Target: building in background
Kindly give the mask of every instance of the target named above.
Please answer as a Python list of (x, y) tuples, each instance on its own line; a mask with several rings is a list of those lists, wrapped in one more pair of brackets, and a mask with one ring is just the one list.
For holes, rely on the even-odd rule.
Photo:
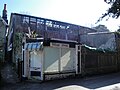
[(57, 39), (66, 40), (79, 41), (78, 38), (79, 40), (78, 36), (81, 34), (84, 34), (93, 32), (97, 32), (95, 31), (97, 30), (89, 28), (77, 25), (64, 22), (48, 19), (27, 15), (22, 14), (12, 13), (10, 19), (10, 21), (8, 33), (8, 50), (10, 54), (11, 58), (11, 59), (15, 64), (17, 60), (19, 57), (22, 61), (22, 40), (24, 35), (28, 36), (27, 37), (27, 38), (31, 38), (30, 36), (34, 35), (33, 36), (33, 37), (36, 36), (36, 38), (45, 38), (43, 39), (53, 38)]
[(7, 15), (6, 4), (4, 4), (4, 7), (2, 17), (0, 17), (0, 59), (1, 61), (5, 61), (6, 47), (7, 42), (6, 39), (6, 35), (8, 24)]

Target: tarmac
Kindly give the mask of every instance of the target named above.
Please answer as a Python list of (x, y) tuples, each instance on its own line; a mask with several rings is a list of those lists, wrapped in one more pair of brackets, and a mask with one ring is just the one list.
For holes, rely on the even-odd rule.
[(2, 70), (1, 73), (2, 73), (2, 77), (3, 83), (0, 88), (0, 90), (120, 90), (120, 73), (114, 73), (102, 75), (92, 76), (81, 78), (80, 77), (74, 78), (70, 78), (58, 80), (47, 81), (43, 82), (30, 82), (26, 81), (20, 82), (18, 78), (17, 79), (17, 74), (16, 74), (12, 65), (13, 64), (6, 64)]

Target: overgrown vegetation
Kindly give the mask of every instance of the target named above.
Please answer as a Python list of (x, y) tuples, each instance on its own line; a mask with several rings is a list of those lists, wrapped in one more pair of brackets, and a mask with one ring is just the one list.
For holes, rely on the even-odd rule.
[(15, 55), (16, 59), (19, 58), (21, 59), (22, 52), (21, 54), (22, 50), (22, 42), (23, 34), (21, 33), (16, 33), (14, 38), (14, 42), (13, 46), (15, 53), (16, 57)]

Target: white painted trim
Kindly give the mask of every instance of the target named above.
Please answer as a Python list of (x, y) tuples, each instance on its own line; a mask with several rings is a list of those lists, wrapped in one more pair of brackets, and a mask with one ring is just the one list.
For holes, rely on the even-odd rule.
[(61, 44), (61, 47), (64, 48), (69, 48), (69, 44), (63, 44), (65, 43)]
[(58, 64), (59, 62), (58, 66), (59, 64), (58, 69), (60, 70), (58, 70), (60, 73), (61, 69), (61, 60), (62, 52), (62, 48), (59, 48), (59, 60)]
[(42, 62), (42, 78), (44, 81), (44, 77), (45, 67), (45, 47), (43, 47), (43, 51), (42, 54), (43, 52), (43, 56), (42, 59), (43, 57)]
[(66, 40), (62, 39), (51, 38), (51, 40), (63, 41), (68, 42), (72, 42), (77, 43), (77, 41), (70, 40)]
[(42, 56), (41, 54), (42, 58), (41, 56), (41, 80), (43, 80), (43, 63), (44, 65), (43, 61), (44, 55), (43, 51), (41, 51)]
[(61, 44), (59, 43), (50, 43), (50, 46), (53, 47), (61, 47)]
[(81, 45), (79, 45), (80, 49), (80, 74), (81, 72), (81, 67), (82, 69), (81, 64)]
[(28, 72), (28, 78), (30, 78), (30, 60), (31, 58), (30, 51), (28, 51), (29, 55), (28, 61), (29, 65), (28, 67), (29, 71), (28, 70), (29, 74)]
[(27, 78), (27, 67), (26, 54), (26, 50), (23, 49), (24, 53), (24, 74)]
[(77, 44), (75, 49), (76, 51), (76, 74), (78, 74), (78, 45)]
[(64, 48), (69, 48), (69, 44), (63, 43), (57, 43), (51, 42), (50, 45), (51, 47), (55, 47)]
[[(26, 58), (26, 53), (22, 45), (22, 59), (23, 63), (22, 64), (22, 71), (23, 73), (23, 67), (24, 69), (24, 74), (22, 73), (22, 76), (25, 77), (26, 77), (26, 60), (25, 62)], [(24, 52), (24, 58), (23, 57), (23, 50)], [(25, 43), (24, 46), (25, 48)], [(24, 62), (23, 60), (24, 59)], [(23, 64), (24, 64), (24, 65), (23, 66)]]

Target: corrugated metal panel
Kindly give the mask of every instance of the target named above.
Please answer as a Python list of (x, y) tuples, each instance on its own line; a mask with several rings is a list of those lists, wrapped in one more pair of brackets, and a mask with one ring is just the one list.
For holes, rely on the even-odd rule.
[(26, 50), (32, 51), (33, 50), (40, 50), (42, 47), (42, 43), (41, 42), (38, 42), (34, 43), (27, 43), (26, 46)]

